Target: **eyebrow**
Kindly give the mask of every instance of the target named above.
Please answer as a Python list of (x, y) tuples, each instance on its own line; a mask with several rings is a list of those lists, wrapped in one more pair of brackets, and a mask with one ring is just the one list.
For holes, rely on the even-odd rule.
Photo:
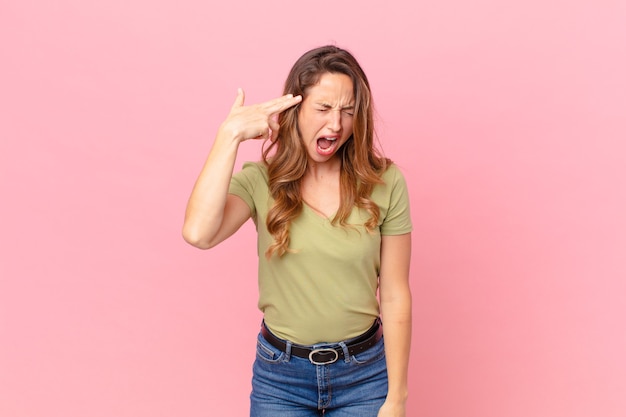
[[(327, 108), (331, 108), (334, 107), (326, 102), (318, 102), (314, 104), (316, 104), (322, 107)], [(345, 106), (341, 107), (341, 110), (351, 110), (355, 108), (355, 106), (353, 105), (348, 105), (350, 106)]]

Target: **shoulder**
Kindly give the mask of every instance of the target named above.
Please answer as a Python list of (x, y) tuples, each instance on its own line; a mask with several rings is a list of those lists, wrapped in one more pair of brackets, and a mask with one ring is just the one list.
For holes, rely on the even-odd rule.
[(386, 182), (390, 181), (394, 181), (398, 179), (404, 179), (404, 176), (401, 170), (396, 164), (392, 162), (386, 167), (385, 171), (381, 174), (381, 178)]
[(251, 162), (253, 161), (248, 161), (244, 163), (242, 167), (242, 171), (245, 171), (249, 173), (254, 173), (258, 175), (263, 175), (267, 176), (267, 167), (265, 163), (261, 161)]
[(256, 217), (257, 206), (267, 199), (268, 193), (267, 170), (263, 162), (246, 162), (240, 171), (234, 173), (231, 179), (228, 192), (243, 199), (250, 208), (252, 217)]
[(379, 206), (386, 205), (386, 202), (407, 193), (407, 187), (405, 179), (400, 169), (393, 163), (386, 167), (386, 169), (380, 175), (381, 181), (383, 182), (375, 185), (372, 191), (371, 197)]
[(241, 196), (248, 194), (251, 195), (266, 192), (268, 187), (268, 178), (267, 169), (263, 162), (245, 162), (241, 170), (233, 174), (230, 182), (229, 193)]
[(406, 182), (405, 177), (400, 168), (394, 163), (390, 163), (386, 168), (381, 174), (381, 178), (384, 184), (380, 184), (377, 188), (381, 188), (385, 189), (392, 190), (399, 186), (402, 188), (406, 188)]
[(390, 164), (381, 175), (382, 183), (376, 185), (372, 191), (371, 198), (379, 207), (383, 212), (388, 209), (409, 204), (408, 187), (404, 176), (400, 168), (395, 164)]
[(265, 180), (266, 183), (268, 179), (268, 175), (267, 166), (262, 162), (245, 162), (242, 167), (241, 171), (234, 174), (234, 177), (243, 177), (247, 178), (251, 180)]

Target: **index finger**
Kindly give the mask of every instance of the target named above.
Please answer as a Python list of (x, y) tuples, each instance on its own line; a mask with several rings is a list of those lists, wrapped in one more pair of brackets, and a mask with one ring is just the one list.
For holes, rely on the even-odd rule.
[(302, 101), (302, 95), (294, 96), (288, 93), (287, 95), (273, 99), (262, 104), (261, 105), (270, 115), (280, 113), (294, 106)]

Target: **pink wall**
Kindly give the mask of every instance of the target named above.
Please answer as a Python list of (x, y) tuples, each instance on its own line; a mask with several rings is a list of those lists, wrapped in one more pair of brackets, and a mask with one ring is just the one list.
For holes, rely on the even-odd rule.
[[(266, 2), (151, 1), (5, 0), (0, 6), (0, 371), (0, 416), (13, 417), (247, 416), (250, 369), (257, 327), (254, 229), (250, 226), (222, 246), (206, 253), (187, 246), (179, 235), (186, 198), (221, 119), (226, 115), (238, 86), (246, 88), (249, 103), (276, 97), (292, 62), (308, 48), (333, 41), (354, 51), (370, 76), (380, 117), (380, 132), (385, 151), (402, 167), (410, 183), (415, 226), (412, 283), (415, 305), (409, 416), (524, 417), (618, 417), (626, 411), (626, 186), (626, 8), (623, 1), (507, 1), (367, 2), (360, 1)], [(257, 159), (259, 147), (247, 143), (239, 159)]]

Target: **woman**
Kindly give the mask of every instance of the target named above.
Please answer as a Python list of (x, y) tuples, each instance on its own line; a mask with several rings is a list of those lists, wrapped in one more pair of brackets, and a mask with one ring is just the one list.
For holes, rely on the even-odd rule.
[[(247, 219), (252, 218), (258, 230), (259, 273), (259, 307), (265, 316), (258, 339), (257, 356), (253, 370), (251, 416), (314, 416), (323, 414), (332, 417), (405, 416), (411, 325), (411, 296), (408, 282), (411, 238), (411, 224), (407, 190), (402, 174), (389, 160), (380, 156), (374, 148), (373, 115), (369, 83), (361, 67), (350, 53), (333, 45), (307, 51), (295, 64), (287, 78), (283, 96), (261, 104), (244, 106), (244, 93), (240, 88), (231, 111), (220, 127), (204, 167), (194, 187), (188, 203), (183, 230), (184, 239), (198, 248), (209, 249), (235, 233)], [(239, 144), (248, 139), (267, 139), (261, 163), (245, 163), (242, 171), (232, 175)]]

